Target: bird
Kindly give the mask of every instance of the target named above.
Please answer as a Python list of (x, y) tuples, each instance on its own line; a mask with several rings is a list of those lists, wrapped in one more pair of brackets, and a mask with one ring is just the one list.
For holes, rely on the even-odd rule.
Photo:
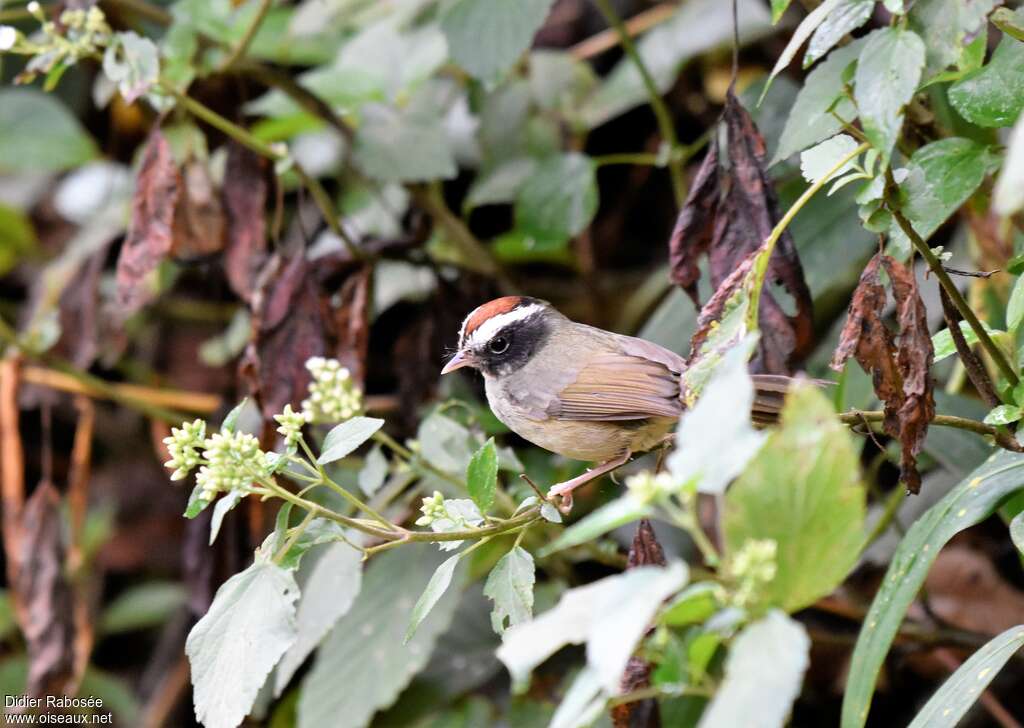
[[(633, 455), (654, 449), (672, 438), (671, 432), (685, 409), (681, 377), (687, 366), (685, 358), (651, 341), (605, 330), (571, 320), (546, 301), (528, 296), (504, 296), (478, 306), (465, 318), (460, 329), (457, 351), (441, 370), (442, 376), (469, 366), (482, 373), (488, 404), (498, 419), (518, 435), (537, 446), (571, 459), (596, 463), (596, 466), (579, 476), (550, 487), (548, 498), (561, 497), (563, 510), (571, 507), (573, 490), (627, 463)], [(755, 423), (765, 424), (776, 420), (792, 378), (778, 375), (753, 375), (756, 394), (752, 414)]]

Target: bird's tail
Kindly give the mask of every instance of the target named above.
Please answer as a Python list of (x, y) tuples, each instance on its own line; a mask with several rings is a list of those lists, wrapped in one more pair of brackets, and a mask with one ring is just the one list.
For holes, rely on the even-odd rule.
[(797, 378), (781, 375), (755, 374), (752, 378), (755, 390), (755, 396), (752, 408), (752, 418), (755, 424), (762, 425), (769, 425), (777, 422), (783, 406), (786, 393), (798, 381), (805, 382), (824, 387), (835, 383), (826, 380), (802, 378)]

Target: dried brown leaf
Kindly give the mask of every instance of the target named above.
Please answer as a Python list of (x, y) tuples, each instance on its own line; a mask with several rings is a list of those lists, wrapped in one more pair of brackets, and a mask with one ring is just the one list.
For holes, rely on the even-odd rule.
[(175, 212), (182, 185), (169, 143), (157, 127), (151, 134), (146, 146), (133, 197), (131, 222), (118, 259), (116, 277), (118, 303), (121, 316), (126, 318), (151, 300), (153, 296), (147, 278), (170, 253), (172, 248)]
[[(765, 168), (765, 143), (749, 114), (730, 91), (717, 131), (678, 218), (670, 240), (670, 257), (673, 280), (684, 288), (698, 306), (697, 285), (700, 275), (698, 264), (701, 256), (708, 255), (711, 285), (716, 291), (733, 278), (738, 265), (760, 247), (780, 218), (777, 198)], [(788, 315), (766, 285), (762, 292), (759, 308), (759, 326), (762, 333), (752, 368), (756, 372), (785, 374), (791, 372), (795, 362), (808, 354), (813, 341), (811, 297), (791, 234), (787, 230), (778, 240), (769, 262), (766, 281), (780, 283), (793, 299), (797, 310), (793, 316)]]
[(252, 303), (253, 338), (248, 346), (240, 369), (266, 419), (282, 411), (286, 403), (296, 407), (305, 396), (310, 379), (304, 363), (308, 358), (327, 354), (326, 319), (319, 288), (311, 272), (311, 266), (301, 252), (290, 258), (274, 255), (263, 269)]
[[(872, 374), (875, 393), (882, 402), (885, 414), (883, 430), (901, 443), (901, 476), (909, 492), (916, 493), (920, 490), (920, 476), (916, 466), (916, 456), (920, 453), (928, 426), (935, 414), (932, 380), (929, 373), (933, 358), (933, 348), (927, 325), (926, 314), (912, 271), (889, 256), (878, 254), (868, 264), (855, 291), (832, 363), (834, 369), (840, 370), (852, 355), (864, 370)], [(878, 276), (879, 266), (884, 268), (891, 282), (896, 306), (898, 337), (881, 320), (887, 296)]]
[(227, 242), (224, 263), (228, 280), (235, 293), (246, 302), (251, 301), (259, 269), (266, 260), (266, 216), (265, 211), (268, 195), (265, 161), (253, 152), (237, 143), (230, 143), (228, 153), (223, 191), (224, 206), (227, 214)]
[(225, 214), (205, 163), (197, 160), (190, 160), (183, 165), (182, 187), (175, 210), (173, 225), (171, 254), (175, 259), (187, 262), (205, 258), (220, 252), (225, 246), (226, 226)]
[(18, 567), (11, 589), (20, 626), (25, 637), (29, 664), (27, 691), (31, 696), (73, 694), (82, 675), (76, 668), (75, 620), (72, 591), (66, 579), (59, 493), (50, 482), (42, 482), (25, 504), (19, 526)]

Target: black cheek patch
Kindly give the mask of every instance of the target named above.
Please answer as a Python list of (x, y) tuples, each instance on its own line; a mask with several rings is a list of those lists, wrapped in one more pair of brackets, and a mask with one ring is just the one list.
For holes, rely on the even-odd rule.
[(480, 368), (483, 372), (492, 376), (506, 375), (516, 371), (526, 364), (543, 345), (550, 334), (550, 328), (541, 315), (537, 314), (509, 325), (497, 332), (493, 338), (504, 337), (509, 341), (509, 348), (499, 355), (491, 352), (486, 343), (474, 352), (480, 363)]

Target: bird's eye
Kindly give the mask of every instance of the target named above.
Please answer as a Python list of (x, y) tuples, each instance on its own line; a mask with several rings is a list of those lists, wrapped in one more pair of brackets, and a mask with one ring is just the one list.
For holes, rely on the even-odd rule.
[(506, 337), (498, 336), (491, 340), (488, 345), (491, 352), (495, 354), (501, 354), (508, 350), (509, 346), (509, 342)]

